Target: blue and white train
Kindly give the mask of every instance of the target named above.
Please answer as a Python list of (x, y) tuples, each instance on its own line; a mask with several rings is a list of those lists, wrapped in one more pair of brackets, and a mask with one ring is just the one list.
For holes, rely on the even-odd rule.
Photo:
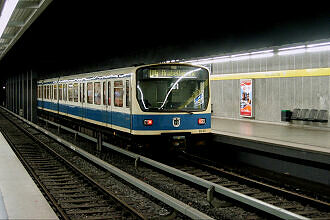
[(38, 81), (38, 109), (90, 123), (135, 137), (156, 136), (165, 136), (174, 139), (183, 139), (201, 134), (209, 133), (211, 128), (210, 78), (209, 72), (205, 67), (186, 64), (170, 63), (168, 64), (156, 64), (102, 71), (42, 80)]

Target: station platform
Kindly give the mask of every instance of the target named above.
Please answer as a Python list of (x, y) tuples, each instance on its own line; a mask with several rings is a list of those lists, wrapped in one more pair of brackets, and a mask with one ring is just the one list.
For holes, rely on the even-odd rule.
[(234, 145), (259, 151), (300, 159), (317, 162), (325, 164), (330, 164), (330, 129), (324, 128), (313, 128), (286, 124), (284, 125), (260, 122), (258, 122), (246, 119), (241, 120), (233, 119), (228, 119), (216, 117), (212, 117), (212, 131), (215, 135), (215, 141)]
[(0, 132), (0, 219), (59, 219), (42, 194), (13, 151), (2, 134)]

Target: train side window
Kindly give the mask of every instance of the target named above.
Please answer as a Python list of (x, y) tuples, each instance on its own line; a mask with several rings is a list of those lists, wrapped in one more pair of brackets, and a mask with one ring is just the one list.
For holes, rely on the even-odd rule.
[(63, 100), (66, 101), (67, 101), (67, 84), (63, 84)]
[(73, 101), (73, 84), (68, 84), (68, 101)]
[(57, 84), (55, 84), (54, 87), (54, 99), (57, 100)]
[(73, 86), (73, 98), (74, 102), (78, 102), (78, 83), (74, 83)]
[(37, 91), (38, 97), (36, 98), (40, 98), (40, 86), (37, 87)]
[(94, 104), (100, 105), (101, 103), (101, 83), (99, 82), (95, 82), (94, 85)]
[(103, 83), (103, 105), (108, 105), (107, 98), (107, 88), (105, 80)]
[(44, 85), (43, 88), (43, 97), (45, 100), (46, 96), (46, 85)]
[(119, 107), (123, 107), (123, 81), (119, 80), (121, 81), (114, 81), (114, 106)]
[(93, 104), (93, 83), (87, 83), (87, 101), (89, 104)]
[(130, 90), (129, 85), (129, 80), (126, 80), (126, 107), (129, 108), (130, 106), (130, 101), (129, 96), (130, 98), (129, 93)]
[(85, 101), (85, 84), (84, 83), (80, 83), (80, 102), (84, 103)]
[(53, 85), (50, 85), (50, 99), (53, 99)]
[(108, 84), (108, 105), (111, 105), (111, 81), (109, 81)]
[(47, 99), (49, 99), (49, 92), (50, 88), (49, 87), (51, 86), (47, 85), (47, 91), (46, 89)]
[(62, 84), (59, 84), (59, 92), (58, 90), (59, 96), (59, 100), (62, 100), (63, 95)]

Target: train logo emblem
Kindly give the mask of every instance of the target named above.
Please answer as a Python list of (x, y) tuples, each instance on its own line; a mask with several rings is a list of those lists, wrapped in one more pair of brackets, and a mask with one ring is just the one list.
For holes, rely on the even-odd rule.
[(173, 122), (172, 120), (173, 123), (174, 128), (175, 127), (179, 127), (180, 125), (180, 118), (178, 117), (173, 118)]

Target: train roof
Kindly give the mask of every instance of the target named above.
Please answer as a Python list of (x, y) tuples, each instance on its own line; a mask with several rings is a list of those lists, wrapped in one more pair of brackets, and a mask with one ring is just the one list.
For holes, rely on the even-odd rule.
[(133, 73), (137, 67), (125, 67), (127, 68), (109, 69), (111, 70), (98, 71), (90, 72), (86, 73), (76, 74), (65, 76), (53, 78), (51, 78), (37, 81), (39, 82), (43, 81), (44, 82), (54, 82), (67, 80), (71, 80), (83, 78), (104, 77), (103, 76), (119, 75)]
[(184, 63), (157, 63), (155, 64), (151, 64), (138, 66), (121, 68), (98, 71), (90, 72), (86, 73), (76, 74), (65, 76), (53, 78), (38, 80), (38, 83), (44, 82), (45, 83), (50, 82), (54, 82), (78, 79), (85, 78), (101, 77), (105, 76), (118, 75), (122, 75), (127, 74), (134, 73), (136, 69), (143, 67), (149, 66), (162, 65), (182, 65), (195, 66), (197, 67), (199, 65), (195, 65)]

